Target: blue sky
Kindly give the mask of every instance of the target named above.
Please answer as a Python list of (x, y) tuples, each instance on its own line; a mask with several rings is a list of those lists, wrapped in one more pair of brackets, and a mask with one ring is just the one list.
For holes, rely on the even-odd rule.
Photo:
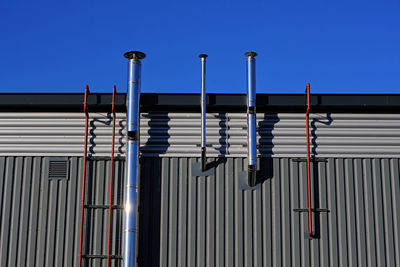
[(246, 93), (244, 51), (257, 51), (257, 93), (304, 93), (305, 82), (311, 82), (312, 93), (400, 93), (400, 0), (366, 1), (266, 1), (259, 0), (237, 1), (233, 0), (173, 1), (10, 1), (3, 0), (0, 5), (0, 92), (83, 92), (85, 84), (89, 84), (92, 91), (101, 92), (111, 92), (113, 83), (117, 85), (118, 91), (126, 91), (127, 61), (122, 55), (129, 50), (140, 50), (148, 55), (143, 62), (142, 91), (147, 92), (200, 92), (200, 62), (197, 56), (200, 52), (209, 54), (207, 65), (207, 92), (232, 93)]

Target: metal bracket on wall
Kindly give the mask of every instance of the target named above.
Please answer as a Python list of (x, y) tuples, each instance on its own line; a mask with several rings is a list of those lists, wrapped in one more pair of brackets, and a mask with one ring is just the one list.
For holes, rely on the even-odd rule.
[[(319, 239), (319, 236), (314, 233), (316, 232), (312, 232), (311, 234), (311, 236), (309, 232), (304, 232), (304, 238), (307, 239), (311, 240), (314, 239)], [(311, 209), (311, 211), (315, 213), (326, 212), (330, 212), (330, 210), (325, 208), (315, 208)], [(309, 210), (308, 208), (296, 208), (292, 210), (295, 212), (301, 213), (308, 212)]]
[[(310, 158), (310, 161), (313, 162), (326, 162), (328, 161), (327, 158)], [(292, 161), (295, 162), (307, 162), (307, 158), (293, 158)]]
[(238, 186), (240, 190), (245, 190), (243, 191), (250, 190), (255, 190), (261, 187), (261, 183), (259, 183), (252, 187), (249, 186), (247, 181), (248, 179), (248, 172), (246, 171), (242, 171), (238, 173)]
[(202, 171), (202, 166), (201, 162), (193, 162), (191, 167), (192, 171), (192, 177), (201, 177), (210, 176), (214, 176), (214, 168), (209, 168), (204, 171)]

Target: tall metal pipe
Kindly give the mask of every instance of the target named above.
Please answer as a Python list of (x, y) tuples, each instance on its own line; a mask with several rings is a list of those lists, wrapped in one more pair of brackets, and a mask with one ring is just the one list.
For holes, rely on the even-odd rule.
[(202, 171), (206, 171), (206, 88), (205, 84), (206, 68), (206, 58), (209, 56), (205, 54), (201, 54), (200, 53), (199, 58), (201, 58), (202, 69), (201, 78), (201, 145)]
[(144, 59), (146, 55), (144, 53), (136, 51), (131, 51), (124, 54), (124, 57), (129, 58), (129, 77), (128, 88), (127, 111), (127, 148), (126, 187), (125, 192), (126, 196), (125, 201), (125, 231), (124, 235), (125, 239), (123, 261), (124, 259), (124, 267), (135, 267), (135, 249), (136, 227), (136, 211), (137, 189), (139, 150), (139, 111), (140, 95), (141, 73), (141, 59)]
[(255, 73), (255, 58), (258, 54), (255, 52), (246, 52), (245, 55), (247, 58), (247, 85), (248, 89), (247, 96), (247, 113), (248, 135), (248, 186), (256, 186), (256, 124), (256, 96)]

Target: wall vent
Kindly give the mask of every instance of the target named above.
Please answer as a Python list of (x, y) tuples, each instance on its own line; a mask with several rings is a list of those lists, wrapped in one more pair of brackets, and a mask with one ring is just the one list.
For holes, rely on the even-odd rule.
[(69, 162), (68, 157), (53, 157), (48, 159), (47, 170), (48, 179), (53, 179), (57, 180), (64, 179), (68, 179), (69, 175)]

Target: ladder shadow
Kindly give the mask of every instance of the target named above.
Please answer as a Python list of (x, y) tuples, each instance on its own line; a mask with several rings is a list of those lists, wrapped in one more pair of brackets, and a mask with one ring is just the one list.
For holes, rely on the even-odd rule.
[[(320, 211), (315, 211), (320, 209), (319, 182), (319, 166), (320, 162), (313, 160), (310, 165), (311, 165), (312, 175), (312, 193), (313, 209), (315, 210), (313, 213), (314, 223), (313, 238), (319, 239), (321, 234), (320, 223), (321, 225)], [(312, 146), (311, 151), (311, 158), (313, 159), (317, 158), (318, 153), (317, 150), (318, 145), (317, 142), (317, 123), (319, 123), (327, 126), (331, 125), (333, 121), (331, 114), (327, 112), (326, 117), (314, 118), (311, 123), (311, 129), (312, 127), (311, 134), (312, 138), (311, 142)], [(325, 206), (321, 208), (326, 208)]]

